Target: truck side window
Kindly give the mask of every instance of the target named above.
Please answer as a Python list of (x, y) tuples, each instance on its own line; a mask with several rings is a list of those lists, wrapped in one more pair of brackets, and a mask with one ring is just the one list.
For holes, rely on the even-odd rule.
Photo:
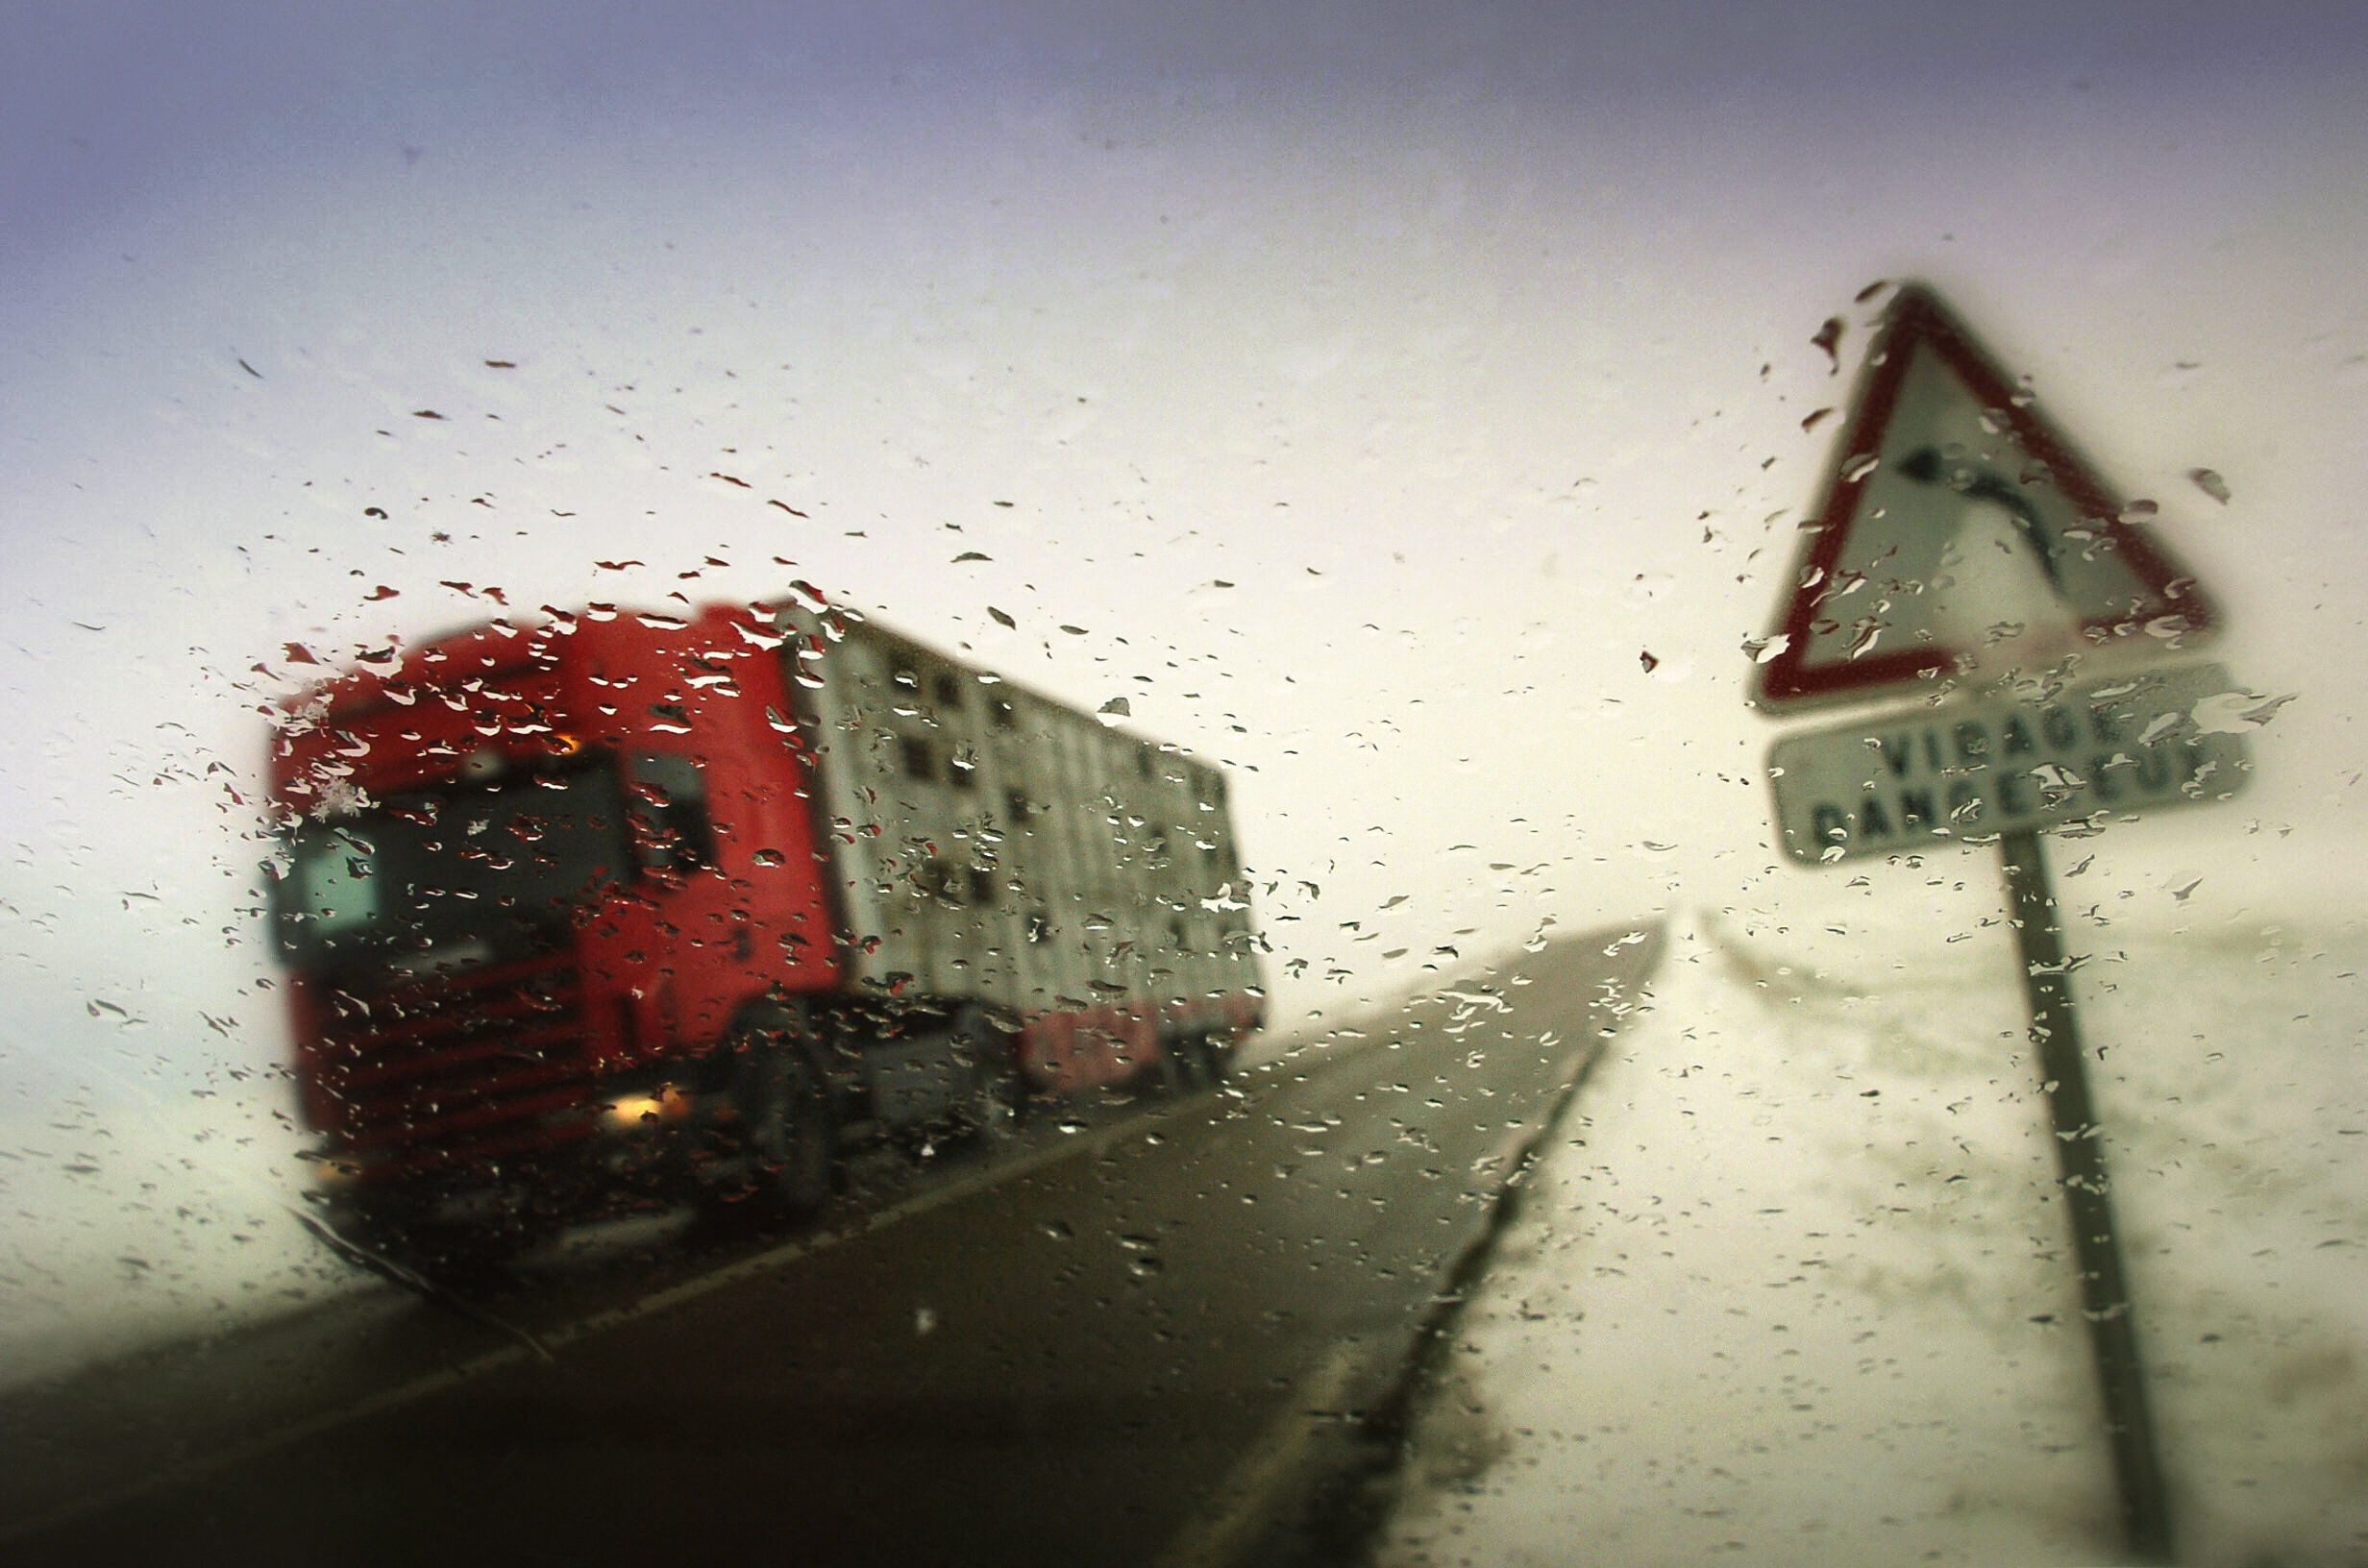
[(696, 760), (677, 753), (639, 752), (628, 756), (629, 818), (637, 859), (644, 871), (685, 871), (713, 864), (714, 852), (703, 775)]

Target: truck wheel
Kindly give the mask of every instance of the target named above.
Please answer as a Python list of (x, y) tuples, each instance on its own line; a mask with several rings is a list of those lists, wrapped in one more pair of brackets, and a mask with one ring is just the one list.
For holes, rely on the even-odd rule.
[(1169, 1044), (1168, 1053), (1173, 1062), (1177, 1087), (1184, 1090), (1216, 1086), (1223, 1076), (1208, 1036), (1196, 1033), (1175, 1037)]
[(767, 1210), (802, 1217), (819, 1210), (834, 1192), (837, 1169), (837, 1127), (821, 1076), (802, 1052), (791, 1046), (752, 1048), (736, 1094), (744, 1147), (750, 1159), (752, 1194)]
[(1159, 1041), (1159, 1060), (1153, 1075), (1146, 1081), (1155, 1082), (1162, 1090), (1172, 1095), (1187, 1094), (1198, 1085), (1199, 1077), (1191, 1037), (1161, 1035)]
[(982, 1009), (966, 1008), (956, 1022), (956, 1041), (973, 1062), (974, 1087), (962, 1111), (962, 1122), (982, 1143), (993, 1146), (1015, 1137), (1024, 1113), (1026, 1094), (1013, 1053), (1013, 1037), (995, 1023)]
[(1213, 1085), (1222, 1085), (1231, 1075), (1240, 1041), (1240, 1036), (1230, 1030), (1222, 1030), (1201, 1037), (1201, 1060), (1205, 1065), (1208, 1082)]

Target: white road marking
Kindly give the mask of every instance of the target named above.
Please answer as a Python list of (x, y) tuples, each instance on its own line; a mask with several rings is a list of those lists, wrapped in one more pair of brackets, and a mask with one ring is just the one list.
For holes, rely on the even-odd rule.
[(1151, 1568), (1234, 1568), (1256, 1544), (1258, 1535), (1273, 1521), (1284, 1499), (1303, 1491), (1309, 1455), (1320, 1432), (1345, 1418), (1341, 1406), (1364, 1366), (1365, 1347), (1355, 1340), (1339, 1340), (1294, 1387), (1281, 1414), (1226, 1474), (1204, 1507), (1152, 1561)]

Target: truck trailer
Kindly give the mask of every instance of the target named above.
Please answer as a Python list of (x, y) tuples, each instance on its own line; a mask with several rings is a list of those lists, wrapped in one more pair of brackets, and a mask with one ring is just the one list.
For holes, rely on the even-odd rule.
[(278, 716), (269, 784), (284, 849), (272, 870), (273, 919), (292, 1005), (296, 1079), (333, 1225), (352, 1240), (416, 1246), (423, 1235), (517, 1246), (585, 1210), (627, 1198), (806, 1212), (826, 1201), (846, 1150), (877, 1139), (925, 1149), (955, 1134), (1002, 1137), (1033, 1102), (1098, 1090), (1214, 1082), (1263, 1014), (1263, 974), (1221, 772), (1175, 747), (1144, 739), (811, 596), (675, 616), (595, 606), (525, 625), (497, 622), (359, 666), (291, 701)]

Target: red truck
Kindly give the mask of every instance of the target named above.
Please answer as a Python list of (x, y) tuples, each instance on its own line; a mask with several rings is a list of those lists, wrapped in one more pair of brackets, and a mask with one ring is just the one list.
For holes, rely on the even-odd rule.
[(1139, 738), (814, 598), (677, 617), (596, 607), (525, 626), (497, 622), (346, 674), (286, 705), (269, 770), (285, 849), (273, 873), (274, 923), (291, 992), (298, 1082), (336, 1227), (357, 1240), (414, 1244), (423, 1233), (520, 1244), (595, 1201), (636, 1192), (804, 1212), (826, 1200), (846, 1148), (877, 1137), (922, 1145), (960, 1129), (996, 1136), (1034, 1099), (1113, 1085), (1214, 1081), (1262, 1015), (1262, 973), (1221, 772), (1174, 747)]

